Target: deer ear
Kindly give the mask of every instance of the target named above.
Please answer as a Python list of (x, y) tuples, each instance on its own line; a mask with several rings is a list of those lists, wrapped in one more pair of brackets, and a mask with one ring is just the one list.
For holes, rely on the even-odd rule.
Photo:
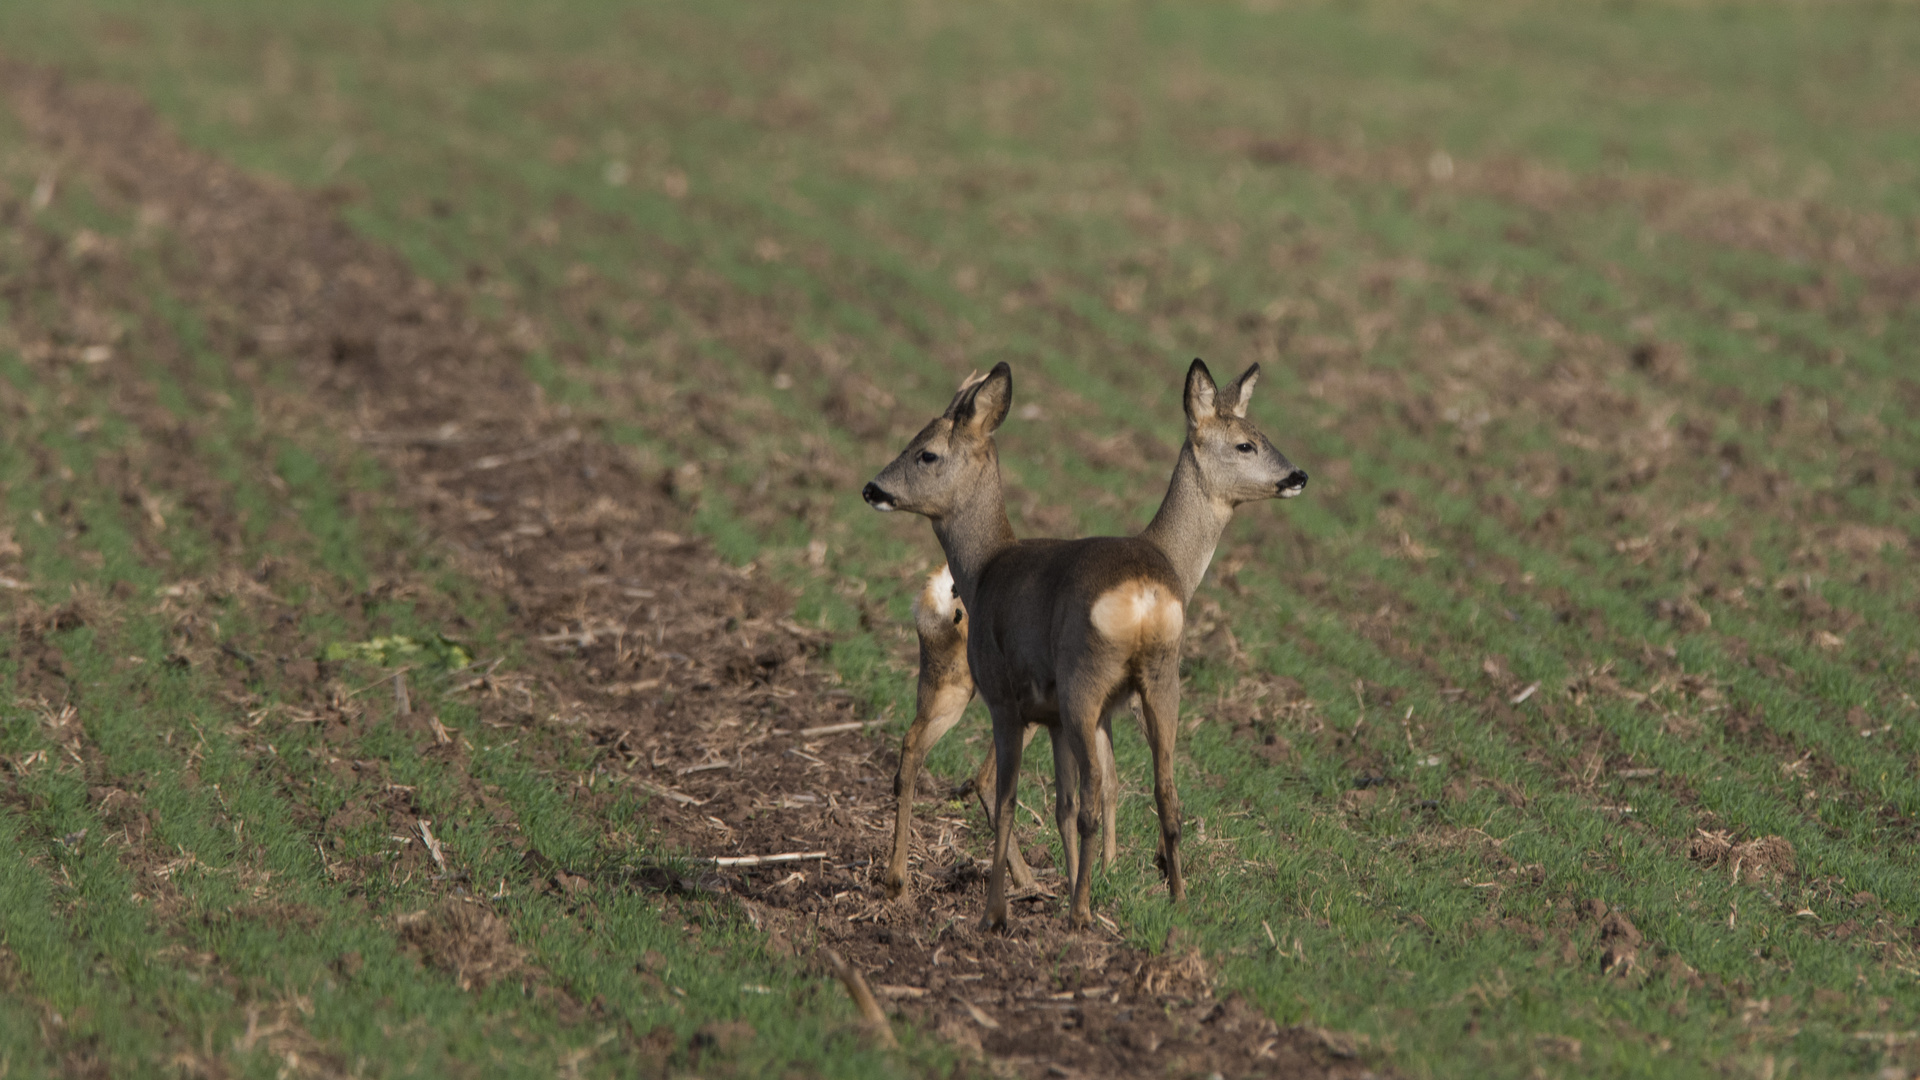
[(970, 382), (957, 394), (946, 415), (953, 421), (957, 430), (965, 430), (978, 437), (990, 436), (1004, 420), (1010, 408), (1012, 396), (1011, 366), (1001, 361), (984, 378)]
[(962, 404), (970, 399), (971, 393), (988, 377), (976, 370), (969, 373), (960, 383), (953, 398), (941, 416), (950, 420), (954, 419)]
[(1201, 417), (1215, 414), (1217, 393), (1216, 386), (1208, 368), (1201, 359), (1196, 358), (1190, 366), (1185, 385), (1184, 406), (1190, 427), (1197, 426)]
[(1220, 406), (1222, 410), (1230, 412), (1234, 418), (1246, 418), (1251, 392), (1260, 375), (1259, 364), (1255, 363), (1250, 367), (1232, 384), (1222, 392)]

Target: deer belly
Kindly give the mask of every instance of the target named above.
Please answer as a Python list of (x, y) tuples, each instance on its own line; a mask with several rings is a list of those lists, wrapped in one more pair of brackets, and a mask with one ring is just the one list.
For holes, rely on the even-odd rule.
[(1033, 719), (1057, 713), (1058, 709), (1057, 697), (1054, 686), (1050, 680), (1045, 684), (1034, 680), (1029, 682), (1023, 704), (1025, 713)]

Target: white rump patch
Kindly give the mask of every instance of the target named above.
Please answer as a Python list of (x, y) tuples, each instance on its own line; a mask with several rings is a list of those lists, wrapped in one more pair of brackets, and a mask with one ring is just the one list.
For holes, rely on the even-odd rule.
[(1150, 582), (1130, 582), (1110, 589), (1098, 598), (1089, 614), (1095, 631), (1110, 642), (1129, 647), (1150, 641), (1159, 642), (1176, 639), (1183, 629), (1184, 615), (1181, 602), (1165, 586)]
[(949, 566), (943, 564), (940, 569), (928, 578), (916, 605), (920, 610), (935, 613), (942, 621), (951, 622), (959, 602), (954, 594), (954, 582)]

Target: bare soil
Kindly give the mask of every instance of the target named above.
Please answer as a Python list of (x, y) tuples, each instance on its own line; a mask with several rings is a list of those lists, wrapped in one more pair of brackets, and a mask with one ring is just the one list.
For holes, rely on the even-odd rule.
[[(542, 886), (580, 894), (639, 887), (735, 896), (774, 946), (822, 969), (821, 948), (840, 951), (903, 1016), (1017, 1075), (1357, 1077), (1370, 1074), (1347, 1040), (1313, 1027), (1281, 1028), (1239, 997), (1216, 997), (1207, 960), (1176, 940), (1147, 953), (1106, 929), (1070, 934), (1052, 897), (1025, 899), (1007, 936), (975, 931), (985, 884), (963, 821), (934, 812), (919, 815), (921, 862), (910, 902), (886, 902), (875, 871), (888, 843), (894, 747), (855, 723), (867, 718), (818, 661), (827, 635), (791, 621), (791, 598), (748, 568), (729, 567), (698, 537), (662, 481), (582, 418), (543, 402), (502, 319), (482, 319), (457, 291), (431, 284), (340, 221), (336, 194), (305, 192), (245, 173), (185, 146), (133, 95), (22, 65), (0, 63), (0, 85), (34, 136), (170, 238), (169, 285), (199, 308), (217, 349), (261, 397), (263, 411), (349, 433), (396, 477), (396, 496), (476, 580), (497, 591), (533, 657), (525, 668), (477, 685), (493, 723), (535, 726), (593, 748), (594, 788), (631, 787), (650, 793), (651, 825), (669, 845), (703, 857), (825, 851), (823, 860), (636, 880), (561, 865), (530, 849), (523, 863)], [(401, 927), (426, 959), (469, 986), (514, 973), (525, 960), (501, 921), (475, 906), (448, 902)], [(326, 672), (294, 660), (316, 697), (325, 700)], [(462, 769), (465, 747), (452, 740), (442, 752), (448, 769)]]

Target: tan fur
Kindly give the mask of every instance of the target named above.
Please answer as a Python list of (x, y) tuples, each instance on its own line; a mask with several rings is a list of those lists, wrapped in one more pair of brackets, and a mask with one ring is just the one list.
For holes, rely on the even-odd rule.
[(1183, 609), (1180, 600), (1164, 587), (1154, 582), (1131, 582), (1108, 590), (1097, 599), (1090, 609), (1090, 620), (1096, 632), (1113, 645), (1128, 652), (1148, 644), (1176, 641), (1183, 628)]

